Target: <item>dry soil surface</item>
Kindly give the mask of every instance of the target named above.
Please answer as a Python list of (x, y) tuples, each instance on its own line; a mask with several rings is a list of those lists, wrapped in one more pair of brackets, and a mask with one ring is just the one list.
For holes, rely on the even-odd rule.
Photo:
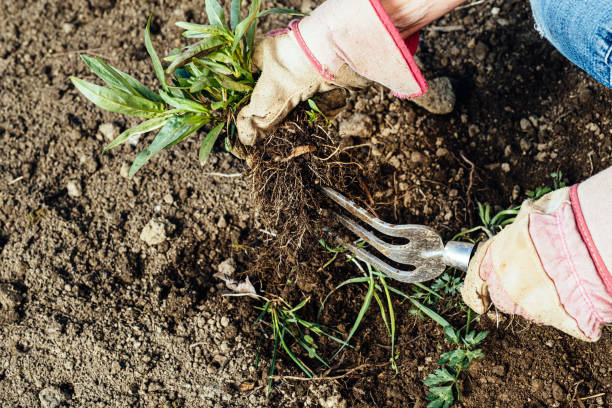
[[(205, 167), (198, 164), (196, 138), (157, 156), (131, 180), (123, 176), (138, 148), (128, 145), (102, 155), (107, 139), (137, 122), (98, 110), (71, 86), (69, 75), (93, 79), (78, 54), (97, 55), (154, 87), (154, 77), (141, 35), (149, 13), (154, 11), (153, 40), (161, 54), (182, 43), (175, 21), (204, 22), (202, 1), (167, 0), (132, 2), (120, 0), (30, 1), (3, 1), (0, 14), (0, 407), (424, 407), (427, 403), (422, 380), (434, 369), (440, 353), (451, 349), (438, 325), (410, 314), (410, 306), (397, 301), (399, 372), (388, 366), (389, 341), (379, 314), (371, 309), (351, 348), (333, 363), (332, 370), (317, 369), (318, 375), (335, 376), (362, 364), (364, 368), (337, 380), (276, 380), (270, 396), (266, 396), (266, 376), (272, 349), (268, 340), (257, 353), (259, 332), (249, 327), (257, 315), (257, 301), (222, 297), (218, 280), (212, 277), (221, 264), (243, 279), (268, 236), (255, 210), (245, 166), (230, 154), (218, 151)], [(521, 202), (527, 190), (550, 183), (549, 173), (561, 170), (568, 182), (577, 182), (612, 164), (611, 92), (572, 65), (536, 33), (526, 0), (493, 0), (459, 9), (422, 32), (419, 58), (426, 77), (450, 76), (458, 99), (453, 114), (435, 116), (377, 86), (351, 93), (347, 106), (329, 130), (347, 146), (358, 145), (363, 164), (374, 163), (378, 181), (367, 189), (375, 209), (389, 221), (427, 223), (449, 236), (476, 223), (476, 201), (489, 202), (503, 208)], [(585, 344), (554, 330), (494, 314), (482, 317), (475, 328), (491, 332), (482, 346), (485, 357), (470, 368), (462, 382), (464, 398), (457, 407), (612, 407), (612, 332), (606, 328), (599, 343)], [(287, 288), (292, 304), (311, 296), (305, 318), (316, 318), (316, 306), (331, 288), (356, 272), (339, 261), (319, 273), (314, 261), (328, 254), (300, 254), (293, 270), (260, 272), (251, 276), (258, 290), (279, 293)], [(357, 314), (364, 291), (356, 286), (331, 301), (324, 316), (326, 323), (348, 327)], [(264, 7), (283, 6), (310, 11), (317, 3), (310, 0), (285, 0), (279, 4), (264, 0)], [(280, 356), (279, 374), (301, 375), (288, 358)], [(463, 311), (438, 307), (455, 324), (464, 321)], [(268, 22), (267, 28), (278, 28), (288, 17)]]

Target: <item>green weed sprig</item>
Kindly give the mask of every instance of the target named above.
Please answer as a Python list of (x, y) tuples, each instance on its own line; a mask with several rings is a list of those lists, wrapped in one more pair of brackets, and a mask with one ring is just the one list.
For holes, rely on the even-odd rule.
[(228, 151), (232, 150), (235, 134), (235, 118), (240, 108), (249, 102), (256, 80), (252, 58), (255, 35), (258, 19), (267, 14), (274, 13), (302, 14), (288, 9), (271, 9), (260, 11), (262, 0), (252, 0), (247, 16), (241, 20), (240, 9), (241, 0), (231, 0), (229, 22), (217, 0), (205, 0), (205, 8), (209, 21), (207, 25), (180, 22), (176, 25), (184, 30), (183, 36), (190, 39), (198, 39), (196, 43), (174, 50), (164, 60), (170, 64), (165, 70), (151, 42), (150, 31), (151, 17), (149, 17), (144, 34), (145, 45), (153, 64), (153, 68), (162, 88), (155, 93), (131, 76), (109, 65), (100, 59), (82, 55), (83, 60), (108, 87), (103, 87), (75, 77), (71, 77), (72, 82), (81, 93), (96, 105), (109, 111), (147, 119), (138, 125), (125, 131), (106, 147), (105, 152), (123, 143), (133, 136), (159, 130), (152, 143), (136, 157), (129, 171), (130, 178), (154, 155), (184, 140), (207, 124), (211, 124), (212, 128), (203, 139), (199, 151), (199, 160), (205, 163), (215, 143), (225, 128), (225, 146)]
[[(363, 275), (348, 279), (341, 283), (326, 295), (319, 309), (318, 315), (319, 319), (327, 301), (333, 293), (345, 286), (352, 284), (365, 284), (366, 291), (361, 308), (342, 346), (335, 354), (334, 357), (338, 355), (349, 342), (360, 326), (374, 299), (375, 300), (391, 342), (391, 355), (389, 360), (393, 369), (398, 372), (396, 361), (399, 356), (395, 349), (396, 331), (396, 320), (392, 294), (399, 296), (411, 302), (417, 309), (443, 326), (450, 325), (445, 319), (413, 297), (391, 286), (386, 282), (390, 278), (369, 264), (360, 262), (353, 256), (349, 256), (348, 261), (354, 263)], [(329, 247), (322, 239), (320, 244), (329, 252), (333, 253), (334, 257), (326, 265), (335, 260), (338, 254), (348, 250), (342, 247), (336, 248)], [(420, 283), (413, 284), (434, 296), (440, 297), (440, 295)]]
[(455, 394), (460, 402), (462, 398), (460, 387), (460, 374), (467, 369), (475, 359), (485, 357), (481, 349), (475, 349), (484, 339), (489, 334), (485, 331), (476, 333), (475, 329), (470, 332), (471, 314), (469, 310), (465, 329), (462, 335), (462, 330), (456, 330), (449, 325), (445, 327), (446, 339), (457, 346), (456, 349), (442, 354), (438, 362), (439, 367), (425, 379), (423, 384), (430, 388), (427, 397), (430, 401), (427, 408), (449, 408), (455, 400)]
[[(270, 393), (279, 350), (283, 350), (308, 378), (312, 378), (314, 373), (305, 362), (292, 351), (291, 346), (296, 343), (307, 353), (309, 358), (317, 360), (326, 367), (331, 367), (317, 352), (318, 348), (316, 338), (326, 337), (340, 344), (344, 347), (347, 343), (334, 335), (337, 330), (330, 329), (321, 324), (310, 322), (300, 318), (297, 312), (305, 306), (310, 298), (306, 298), (293, 308), (288, 302), (281, 298), (275, 298), (270, 300), (266, 299), (265, 305), (255, 308), (261, 312), (251, 327), (261, 324), (267, 327), (271, 333), (274, 345), (272, 359), (270, 365), (267, 393)], [(257, 366), (259, 353), (255, 361)]]

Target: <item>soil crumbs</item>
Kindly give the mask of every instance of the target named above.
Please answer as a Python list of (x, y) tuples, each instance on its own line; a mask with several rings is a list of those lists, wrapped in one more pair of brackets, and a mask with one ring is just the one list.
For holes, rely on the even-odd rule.
[[(278, 252), (279, 258), (264, 264), (258, 255), (277, 245), (253, 197), (246, 167), (230, 154), (219, 152), (203, 167), (198, 164), (196, 138), (159, 155), (130, 181), (122, 175), (138, 148), (128, 145), (107, 154), (100, 154), (109, 136), (137, 123), (96, 109), (69, 84), (69, 75), (92, 78), (77, 54), (97, 55), (148, 84), (155, 84), (141, 34), (148, 14), (154, 11), (153, 39), (161, 54), (181, 43), (175, 21), (203, 22), (201, 1), (125, 2), (110, 0), (71, 1), (9, 2), (0, 10), (3, 38), (0, 44), (0, 140), (0, 407), (261, 407), (424, 407), (427, 403), (422, 380), (432, 371), (441, 352), (451, 350), (439, 326), (409, 313), (409, 305), (397, 303), (399, 370), (398, 375), (387, 364), (390, 343), (380, 316), (371, 310), (349, 349), (323, 375), (332, 376), (358, 366), (364, 368), (335, 381), (276, 381), (270, 397), (265, 396), (272, 344), (268, 341), (258, 348), (259, 329), (251, 329), (258, 302), (222, 297), (220, 283), (211, 276), (219, 269), (232, 271), (237, 278), (252, 277), (259, 291), (282, 296), (293, 305), (310, 296), (304, 318), (315, 320), (318, 305), (332, 288), (357, 272), (339, 261), (320, 269), (331, 256), (318, 246), (315, 228), (302, 235), (309, 251)], [(367, 182), (354, 179), (350, 192), (388, 222), (429, 224), (448, 236), (477, 223), (476, 202), (488, 202), (503, 208), (520, 202), (528, 189), (550, 184), (549, 172), (562, 171), (568, 182), (577, 182), (612, 164), (611, 94), (538, 37), (526, 2), (494, 0), (455, 11), (423, 32), (418, 58), (427, 77), (450, 76), (458, 98), (454, 113), (437, 117), (377, 86), (350, 94), (347, 107), (325, 131), (340, 148), (352, 146), (351, 157), (358, 159)], [(476, 328), (491, 332), (483, 344), (485, 358), (474, 363), (462, 381), (463, 399), (457, 407), (612, 407), (612, 332), (606, 328), (599, 343), (584, 344), (555, 330), (530, 324), (521, 318), (483, 316)], [(331, 299), (323, 315), (323, 322), (349, 328), (359, 309), (364, 292), (356, 286)], [(264, 6), (311, 10), (317, 2), (303, 0), (265, 1)], [(300, 375), (288, 358), (278, 360), (279, 374)], [(461, 314), (456, 309), (440, 310), (452, 323), (461, 324)], [(281, 17), (268, 25), (276, 28), (289, 18)], [(393, 284), (408, 293), (409, 286)]]

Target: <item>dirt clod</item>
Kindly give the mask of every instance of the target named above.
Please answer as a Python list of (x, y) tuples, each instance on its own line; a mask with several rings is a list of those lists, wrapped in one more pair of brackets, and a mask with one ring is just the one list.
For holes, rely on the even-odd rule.
[(140, 239), (144, 241), (151, 246), (158, 245), (166, 240), (166, 226), (164, 222), (155, 219), (151, 219), (145, 226), (142, 231), (140, 235)]
[(40, 391), (39, 396), (40, 403), (42, 408), (55, 408), (59, 407), (62, 402), (64, 401), (64, 397), (61, 390), (58, 387), (52, 386), (44, 389)]
[(450, 79), (447, 77), (439, 77), (429, 81), (429, 91), (422, 96), (410, 100), (417, 105), (425, 109), (429, 112), (435, 114), (447, 114), (453, 111), (455, 105), (456, 97)]

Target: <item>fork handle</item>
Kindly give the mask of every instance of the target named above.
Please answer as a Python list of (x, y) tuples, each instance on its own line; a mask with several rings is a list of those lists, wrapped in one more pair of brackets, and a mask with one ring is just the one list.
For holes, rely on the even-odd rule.
[(449, 241), (445, 246), (443, 253), (443, 263), (449, 266), (463, 271), (467, 271), (471, 257), (473, 256), (474, 250), (474, 244), (456, 241)]

